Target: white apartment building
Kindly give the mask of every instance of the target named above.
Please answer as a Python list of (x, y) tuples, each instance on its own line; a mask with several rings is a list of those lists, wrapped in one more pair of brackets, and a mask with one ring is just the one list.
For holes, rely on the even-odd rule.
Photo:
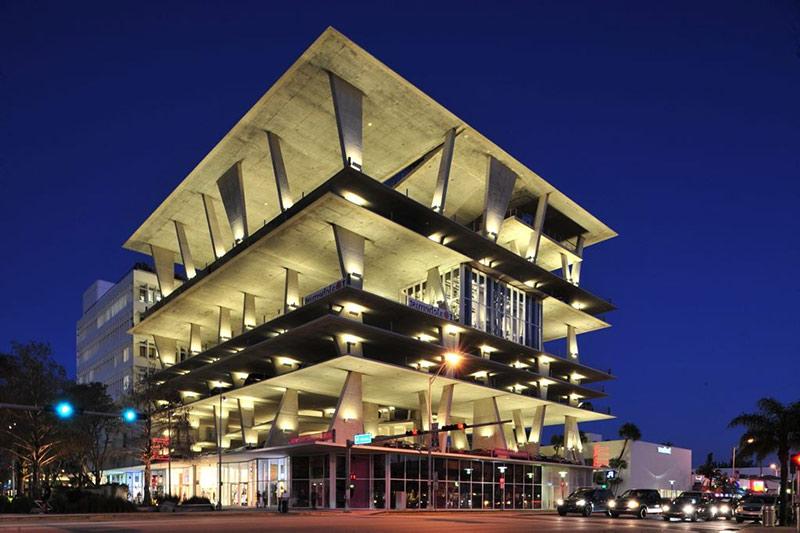
[(153, 341), (143, 336), (132, 335), (127, 332), (138, 322), (140, 316), (148, 307), (161, 299), (156, 276), (146, 264), (138, 263), (117, 283), (100, 280), (95, 281), (83, 294), (82, 314), (77, 323), (76, 377), (78, 383), (100, 382), (106, 384), (111, 397), (118, 400), (130, 393), (135, 384), (148, 369), (153, 369), (156, 361), (156, 350)]

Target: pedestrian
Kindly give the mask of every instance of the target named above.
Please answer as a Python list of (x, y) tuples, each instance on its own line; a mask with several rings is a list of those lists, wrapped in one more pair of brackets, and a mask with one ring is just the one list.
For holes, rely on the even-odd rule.
[(263, 497), (261, 492), (259, 491), (257, 491), (256, 507), (259, 508), (263, 507)]

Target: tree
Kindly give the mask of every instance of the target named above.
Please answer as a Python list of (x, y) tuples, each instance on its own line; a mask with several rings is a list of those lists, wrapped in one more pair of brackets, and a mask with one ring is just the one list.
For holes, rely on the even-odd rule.
[(550, 445), (554, 447), (554, 453), (557, 457), (560, 453), (564, 445), (564, 439), (562, 434), (556, 434), (551, 437), (550, 441)]
[[(83, 480), (91, 477), (90, 482), (95, 485), (100, 484), (103, 471), (106, 467), (114, 451), (113, 442), (121, 427), (121, 418), (87, 414), (83, 414), (74, 419), (65, 427), (68, 437), (68, 447), (73, 462), (80, 470), (76, 473), (79, 477), (79, 485), (83, 486)], [(86, 384), (72, 384), (65, 393), (79, 411), (83, 409), (104, 413), (117, 413), (118, 407), (107, 393), (106, 385), (97, 382)]]
[(642, 438), (641, 432), (635, 424), (627, 422), (620, 427), (618, 431), (619, 436), (624, 439), (623, 446), (618, 456), (618, 459), (622, 459), (625, 453), (629, 441), (638, 441)]
[(782, 525), (786, 524), (788, 520), (787, 492), (788, 484), (788, 462), (790, 453), (793, 448), (800, 446), (800, 402), (784, 404), (773, 398), (761, 398), (757, 403), (758, 411), (754, 412), (741, 414), (731, 420), (728, 427), (744, 427), (745, 431), (740, 440), (740, 454), (745, 455), (755, 455), (762, 458), (772, 453), (776, 453), (781, 464), (780, 487), (779, 520)]
[[(3, 423), (0, 427), (0, 445), (19, 462), (29, 479), (29, 495), (33, 498), (38, 498), (41, 492), (41, 479), (44, 469), (56, 461), (60, 453), (61, 431), (62, 427), (51, 413), (46, 411), (3, 409), (2, 416)], [(48, 344), (37, 342), (22, 343), (12, 342), (11, 352), (3, 357), (4, 375), (0, 388), (0, 401), (12, 403), (45, 407), (52, 404), (64, 390), (67, 381), (65, 371), (52, 357), (52, 350)]]

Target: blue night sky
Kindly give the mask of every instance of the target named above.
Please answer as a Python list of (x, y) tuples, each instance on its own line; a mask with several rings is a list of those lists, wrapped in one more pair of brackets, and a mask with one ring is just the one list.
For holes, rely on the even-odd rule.
[(69, 372), (74, 374), (75, 332), (82, 292), (95, 278), (118, 280), (139, 257), (120, 245), (327, 25), (336, 27), (618, 231), (621, 237), (587, 250), (582, 286), (612, 300), (620, 309), (607, 317), (615, 327), (580, 337), (583, 362), (615, 372), (619, 379), (605, 385), (610, 397), (596, 405), (610, 405), (618, 420), (583, 428), (612, 436), (621, 422), (632, 421), (641, 427), (645, 439), (693, 448), (697, 464), (711, 451), (726, 458), (739, 433), (725, 429), (729, 419), (768, 394), (785, 401), (800, 400), (798, 380), (798, 204), (800, 169), (800, 7), (792, 1), (466, 2), (368, 2), (359, 7), (345, 2), (32, 2), (0, 0), (0, 221), (2, 232), (0, 350), (12, 340), (48, 340)]

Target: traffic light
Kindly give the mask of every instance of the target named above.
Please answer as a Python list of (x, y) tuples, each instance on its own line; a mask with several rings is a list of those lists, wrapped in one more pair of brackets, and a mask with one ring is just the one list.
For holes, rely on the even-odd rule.
[(142, 415), (132, 408), (126, 408), (122, 410), (121, 416), (122, 420), (126, 423), (133, 423), (141, 419)]
[(355, 473), (351, 473), (350, 476), (350, 480), (352, 481), (356, 481), (356, 475)]
[(56, 414), (57, 417), (64, 420), (69, 419), (75, 414), (75, 408), (70, 402), (66, 401), (60, 401), (51, 407), (52, 411)]
[(800, 453), (794, 454), (796, 455), (791, 456), (791, 463), (795, 465), (798, 468), (800, 468)]
[(419, 430), (416, 428), (412, 428), (412, 429), (405, 432), (405, 436), (410, 437), (414, 437), (419, 435)]
[(439, 431), (445, 431), (464, 430), (466, 426), (466, 424), (462, 422), (458, 422), (460, 423), (456, 423), (442, 426)]

